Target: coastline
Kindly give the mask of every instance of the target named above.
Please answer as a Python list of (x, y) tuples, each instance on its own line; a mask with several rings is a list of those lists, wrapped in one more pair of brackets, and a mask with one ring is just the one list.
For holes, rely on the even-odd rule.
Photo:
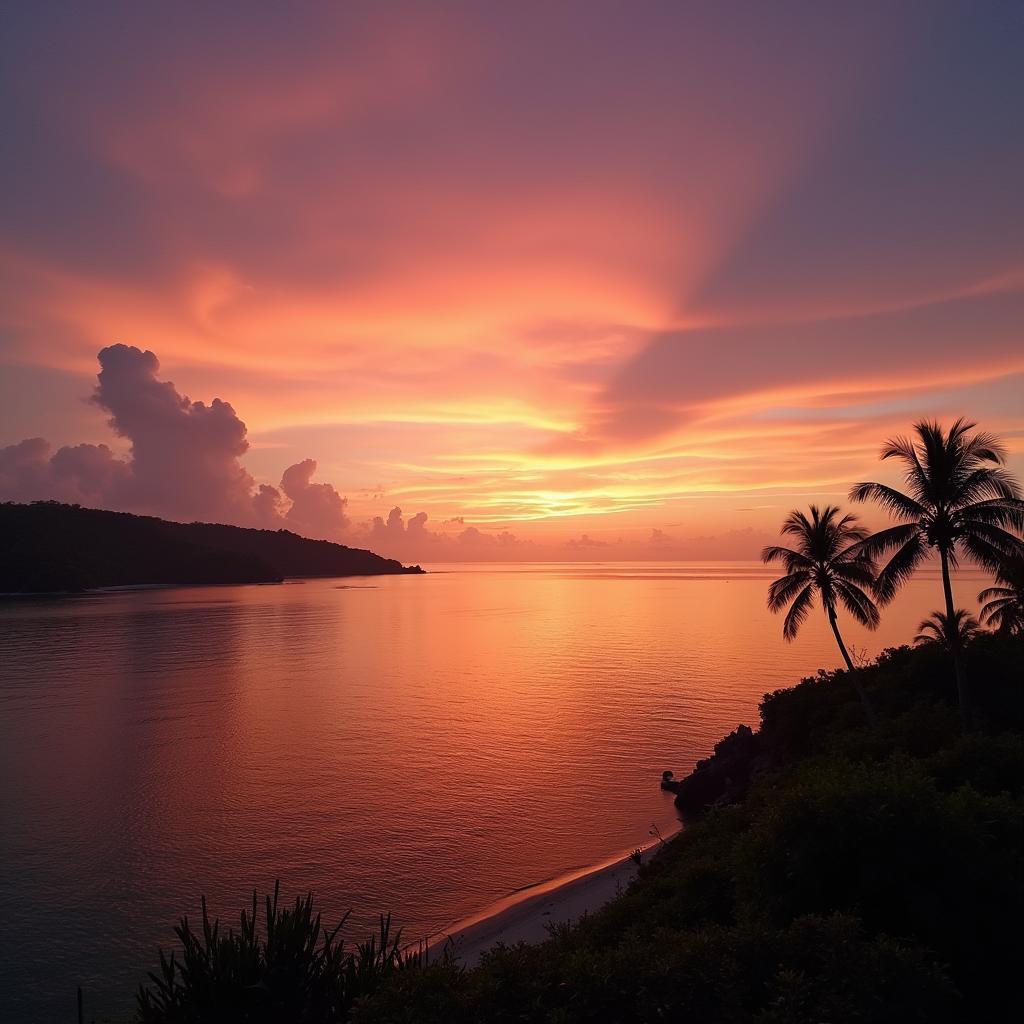
[[(484, 952), (499, 943), (513, 945), (522, 942), (531, 945), (546, 941), (551, 925), (571, 923), (601, 908), (626, 889), (639, 871), (629, 852), (590, 866), (564, 873), (552, 879), (526, 887), (507, 896), (476, 913), (455, 922), (427, 939), (425, 945), (428, 957), (438, 957), (447, 945), (459, 963), (466, 968), (475, 967)], [(645, 856), (654, 854), (661, 843), (670, 841), (681, 829), (681, 825), (671, 832), (640, 847)]]
[[(260, 587), (298, 585), (311, 581), (339, 579), (376, 579), (382, 576), (418, 574), (428, 575), (427, 570), (405, 567), (402, 572), (384, 573), (355, 573), (303, 576), (290, 576), (262, 581), (235, 582), (227, 581), (203, 582), (163, 582), (153, 583), (145, 582), (92, 587), (74, 590), (24, 591), (0, 591), (0, 599), (88, 597), (176, 589), (197, 589), (201, 588), (255, 586)], [(335, 589), (352, 589), (344, 586)]]

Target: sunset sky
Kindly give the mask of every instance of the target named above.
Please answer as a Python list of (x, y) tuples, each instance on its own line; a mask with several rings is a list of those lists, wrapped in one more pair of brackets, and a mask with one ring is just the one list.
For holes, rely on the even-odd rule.
[(921, 416), (975, 419), (1007, 440), (1013, 470), (1024, 477), (1024, 4), (1013, 0), (973, 3), (590, 3), (8, 4), (0, 33), (0, 103), (5, 155), (0, 192), (0, 499), (54, 498), (181, 518), (285, 526), (410, 559), (755, 557), (790, 507), (809, 501), (843, 501), (852, 480), (892, 478), (876, 459), (880, 442)]

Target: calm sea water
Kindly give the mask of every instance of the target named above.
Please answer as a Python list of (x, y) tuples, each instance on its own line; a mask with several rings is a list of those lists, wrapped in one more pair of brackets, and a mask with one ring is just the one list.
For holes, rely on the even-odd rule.
[[(521, 888), (647, 842), (652, 823), (667, 832), (676, 824), (671, 800), (657, 787), (662, 769), (685, 772), (738, 722), (755, 723), (760, 695), (840, 661), (823, 616), (816, 616), (792, 646), (781, 642), (781, 621), (765, 612), (766, 570), (741, 563), (439, 566), (429, 576), (296, 582), (280, 586), (185, 588), (0, 602), (0, 908), (4, 937), (0, 968), (0, 1020), (73, 1021), (76, 984), (85, 988), (87, 1016), (130, 1015), (134, 990), (183, 911), (194, 915), (204, 892), (215, 911), (234, 919), (255, 885), (265, 890), (279, 878), (288, 897), (311, 889), (330, 919), (352, 908), (350, 934), (362, 936), (381, 911), (391, 911), (410, 938), (428, 934)], [(868, 653), (909, 640), (921, 615), (939, 605), (939, 581), (927, 574), (909, 584), (874, 635), (848, 626), (848, 641)], [(958, 580), (959, 599), (973, 608), (981, 578)]]

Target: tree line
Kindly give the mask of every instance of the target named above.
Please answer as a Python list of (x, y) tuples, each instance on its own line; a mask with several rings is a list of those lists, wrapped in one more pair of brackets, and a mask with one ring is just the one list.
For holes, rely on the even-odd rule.
[[(788, 607), (783, 624), (783, 637), (791, 642), (819, 599), (868, 720), (873, 721), (874, 711), (838, 626), (840, 606), (868, 630), (877, 628), (881, 620), (880, 608), (892, 601), (899, 590), (932, 556), (939, 558), (944, 604), (920, 624), (914, 641), (940, 643), (951, 653), (963, 726), (970, 729), (973, 721), (970, 686), (963, 656), (964, 645), (984, 627), (1011, 634), (1024, 633), (1024, 508), (1020, 484), (1005, 468), (1007, 449), (1000, 439), (961, 417), (946, 431), (936, 420), (915, 423), (912, 437), (899, 436), (886, 441), (880, 452), (881, 460), (897, 460), (903, 468), (905, 491), (876, 481), (856, 483), (848, 495), (856, 503), (874, 502), (886, 510), (897, 524), (872, 534), (854, 516), (833, 505), (789, 512), (780, 533), (793, 539), (793, 546), (769, 545), (761, 552), (764, 563), (781, 563), (786, 573), (771, 583), (768, 592), (768, 609), (777, 613)], [(965, 559), (995, 574), (995, 585), (980, 592), (981, 622), (954, 602), (951, 573)]]

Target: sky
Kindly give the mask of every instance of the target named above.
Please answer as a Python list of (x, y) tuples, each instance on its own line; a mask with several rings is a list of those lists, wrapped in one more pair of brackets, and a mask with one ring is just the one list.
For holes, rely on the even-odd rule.
[(411, 560), (754, 558), (792, 506), (844, 500), (852, 481), (896, 478), (876, 459), (881, 442), (921, 418), (969, 417), (1005, 438), (1013, 470), (1024, 476), (1024, 9), (1021, 0), (834, 4), (650, 2), (382, 3), (6, 4), (0, 26), (0, 499), (52, 498), (164, 516), (296, 529)]

